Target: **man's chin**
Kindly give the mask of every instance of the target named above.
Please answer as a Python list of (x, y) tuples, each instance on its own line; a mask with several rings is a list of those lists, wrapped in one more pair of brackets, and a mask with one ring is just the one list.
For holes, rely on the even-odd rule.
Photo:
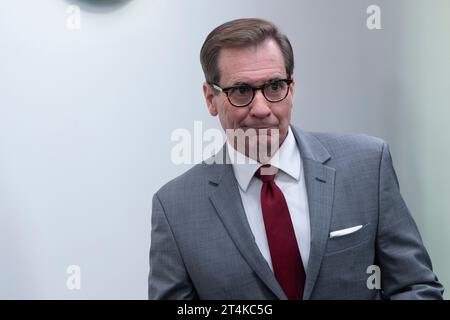
[(273, 136), (269, 135), (258, 135), (254, 137), (251, 137), (249, 140), (249, 144), (251, 148), (255, 148), (270, 147), (276, 143), (274, 140)]
[(279, 148), (278, 139), (274, 139), (274, 137), (269, 135), (258, 135), (253, 137), (248, 140), (246, 144), (245, 153), (247, 157), (258, 161), (259, 162), (264, 163), (270, 160)]
[(250, 158), (258, 161), (262, 163), (271, 158), (279, 148), (280, 144), (278, 128), (258, 128), (242, 127), (229, 132), (228, 138), (232, 141), (236, 150)]
[(267, 135), (274, 135), (279, 134), (280, 131), (278, 127), (251, 127), (243, 126), (234, 130), (241, 130), (248, 134), (250, 133), (253, 135), (262, 135), (260, 136)]

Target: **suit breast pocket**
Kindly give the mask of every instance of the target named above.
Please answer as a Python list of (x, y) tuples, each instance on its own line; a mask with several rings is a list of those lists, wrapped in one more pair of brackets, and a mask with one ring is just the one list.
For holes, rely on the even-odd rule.
[(366, 223), (363, 227), (356, 231), (352, 233), (341, 236), (336, 237), (328, 238), (326, 250), (326, 254), (337, 253), (337, 252), (356, 247), (370, 239), (371, 232), (370, 223)]

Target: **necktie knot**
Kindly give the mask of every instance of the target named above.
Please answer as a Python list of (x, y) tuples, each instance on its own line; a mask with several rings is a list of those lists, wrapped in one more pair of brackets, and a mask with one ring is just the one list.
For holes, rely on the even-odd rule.
[(256, 171), (255, 176), (260, 179), (263, 183), (268, 182), (273, 182), (275, 178), (277, 171), (278, 173), (278, 168), (275, 167), (267, 164), (262, 166)]

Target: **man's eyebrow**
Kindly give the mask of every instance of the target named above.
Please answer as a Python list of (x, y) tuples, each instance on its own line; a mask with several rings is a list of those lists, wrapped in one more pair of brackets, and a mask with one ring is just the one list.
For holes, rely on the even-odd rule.
[[(246, 82), (240, 81), (236, 81), (238, 82), (235, 82), (231, 85), (232, 87), (237, 86), (259, 86), (255, 84), (250, 84)], [(261, 85), (266, 84), (268, 84), (272, 82), (277, 81), (283, 79), (280, 77), (275, 77), (264, 81), (264, 82), (261, 83)]]
[(245, 82), (237, 81), (239, 82), (235, 82), (231, 85), (234, 86), (247, 86), (251, 85)]

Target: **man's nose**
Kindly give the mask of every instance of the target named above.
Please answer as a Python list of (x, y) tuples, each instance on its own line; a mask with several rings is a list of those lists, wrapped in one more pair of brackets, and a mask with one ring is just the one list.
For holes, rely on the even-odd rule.
[(261, 90), (256, 90), (254, 98), (250, 106), (250, 114), (253, 116), (260, 118), (264, 118), (270, 115), (271, 111), (270, 106), (269, 108), (269, 103), (264, 96)]

